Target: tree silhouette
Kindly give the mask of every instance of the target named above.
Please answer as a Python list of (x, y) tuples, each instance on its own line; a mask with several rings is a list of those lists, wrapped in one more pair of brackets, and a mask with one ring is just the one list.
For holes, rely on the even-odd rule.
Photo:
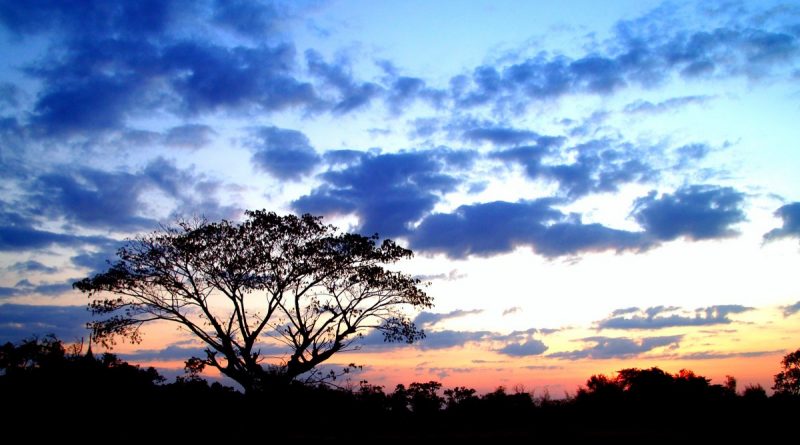
[(799, 396), (800, 394), (800, 348), (797, 351), (790, 353), (783, 357), (781, 364), (783, 370), (774, 376), (774, 385), (772, 389), (781, 394)]
[[(196, 357), (187, 364), (196, 371), (211, 365), (250, 391), (293, 380), (310, 371), (336, 353), (349, 348), (355, 340), (372, 328), (381, 331), (386, 341), (414, 341), (424, 336), (402, 312), (403, 306), (430, 307), (433, 300), (419, 287), (420, 281), (400, 272), (388, 270), (383, 266), (412, 256), (412, 252), (387, 239), (377, 245), (377, 234), (371, 237), (339, 232), (332, 226), (322, 224), (320, 216), (281, 216), (265, 211), (248, 211), (243, 223), (197, 221), (181, 222), (178, 227), (168, 227), (130, 241), (116, 252), (120, 259), (105, 272), (75, 283), (75, 287), (89, 295), (92, 313), (107, 317), (89, 324), (95, 338), (109, 347), (117, 336), (140, 342), (140, 328), (146, 322), (161, 320), (177, 323), (203, 341), (206, 347), (204, 357)], [(291, 354), (279, 367), (265, 366), (261, 350), (267, 339), (287, 345)]]

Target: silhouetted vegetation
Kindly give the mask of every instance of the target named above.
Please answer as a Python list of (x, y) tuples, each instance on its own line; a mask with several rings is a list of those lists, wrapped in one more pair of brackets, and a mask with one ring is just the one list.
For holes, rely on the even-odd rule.
[[(205, 345), (204, 356), (192, 358), (191, 367), (197, 372), (209, 365), (238, 383), (248, 392), (274, 389), (310, 372), (337, 352), (345, 350), (366, 331), (379, 330), (387, 341), (413, 342), (424, 336), (402, 311), (404, 306), (424, 308), (432, 306), (432, 298), (419, 288), (421, 281), (401, 272), (387, 270), (383, 266), (413, 256), (412, 252), (387, 239), (378, 244), (378, 238), (339, 232), (333, 226), (322, 224), (321, 217), (288, 215), (282, 216), (267, 211), (248, 211), (243, 223), (196, 221), (185, 221), (130, 241), (117, 252), (119, 259), (105, 272), (74, 283), (74, 287), (89, 294), (92, 314), (106, 317), (89, 323), (94, 338), (106, 346), (113, 345), (115, 338), (120, 337), (136, 342), (140, 339), (139, 329), (144, 323), (161, 320), (179, 324)], [(278, 338), (290, 355), (286, 362), (270, 368), (262, 366), (263, 351), (279, 345), (263, 343), (266, 337)]]
[(464, 440), (546, 438), (575, 438), (619, 442), (647, 440), (684, 440), (752, 437), (762, 439), (790, 433), (781, 429), (795, 421), (800, 409), (800, 396), (782, 391), (769, 398), (761, 386), (749, 386), (737, 394), (735, 379), (729, 376), (721, 386), (686, 369), (672, 375), (658, 368), (621, 370), (614, 376), (592, 375), (574, 397), (555, 401), (546, 392), (537, 397), (520, 386), (511, 391), (503, 387), (482, 395), (467, 387), (443, 388), (441, 383), (432, 381), (398, 385), (390, 392), (364, 381), (349, 389), (293, 381), (268, 393), (261, 392), (244, 394), (190, 373), (169, 384), (155, 369), (130, 365), (111, 354), (93, 355), (78, 347), (68, 348), (51, 336), (0, 347), (0, 394), (8, 422), (28, 421), (33, 415), (53, 428), (71, 427), (89, 421), (94, 431), (122, 433), (131, 420), (145, 428), (166, 428), (160, 435), (184, 438), (222, 438), (249, 437), (252, 428), (261, 428), (271, 436), (298, 439), (379, 439), (393, 441), (425, 436)]
[(787, 355), (781, 360), (782, 371), (775, 375), (773, 389), (778, 394), (785, 396), (800, 396), (800, 348), (798, 350)]
[[(538, 397), (519, 386), (512, 391), (502, 387), (481, 396), (472, 388), (460, 387), (445, 389), (436, 381), (398, 385), (391, 393), (364, 380), (350, 390), (293, 381), (265, 392), (243, 394), (218, 383), (210, 383), (191, 372), (169, 384), (155, 369), (129, 365), (112, 354), (94, 355), (78, 346), (66, 348), (60, 340), (51, 336), (0, 346), (0, 396), (8, 423), (29, 422), (33, 417), (49, 426), (40, 433), (45, 435), (88, 422), (95, 432), (122, 433), (129, 423), (166, 429), (159, 435), (185, 439), (248, 438), (252, 427), (268, 430), (271, 437), (302, 439), (347, 439), (380, 438), (394, 442), (422, 436), (464, 440), (547, 438), (576, 438), (596, 441), (685, 440), (753, 437), (762, 440), (785, 433), (777, 426), (793, 424), (800, 412), (800, 396), (789, 391), (778, 391), (770, 398), (762, 386), (749, 386), (737, 394), (735, 378), (728, 376), (723, 385), (711, 384), (708, 379), (685, 369), (673, 375), (658, 368), (620, 370), (616, 376), (594, 375), (570, 398), (554, 401), (546, 391)], [(784, 374), (794, 363), (795, 352), (783, 359)], [(776, 378), (776, 385), (787, 377)]]

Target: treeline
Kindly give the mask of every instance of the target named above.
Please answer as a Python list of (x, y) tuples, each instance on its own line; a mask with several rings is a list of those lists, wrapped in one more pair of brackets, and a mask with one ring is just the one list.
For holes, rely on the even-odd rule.
[(434, 381), (399, 385), (390, 391), (364, 381), (349, 389), (296, 383), (269, 387), (258, 393), (243, 394), (228, 387), (189, 375), (168, 384), (156, 370), (131, 365), (108, 353), (96, 356), (74, 349), (68, 350), (59, 340), (49, 337), (0, 346), (0, 397), (9, 427), (34, 420), (50, 427), (38, 431), (44, 435), (82, 426), (100, 438), (125, 432), (133, 439), (149, 431), (165, 436), (188, 439), (249, 437), (255, 430), (272, 438), (313, 439), (379, 439), (392, 441), (420, 437), (456, 438), (462, 440), (500, 438), (517, 439), (566, 438), (589, 439), (596, 441), (687, 440), (753, 437), (759, 439), (789, 435), (800, 411), (800, 397), (789, 387), (781, 388), (770, 398), (761, 386), (750, 386), (738, 391), (735, 379), (730, 376), (723, 385), (711, 384), (709, 379), (685, 370), (673, 375), (658, 368), (621, 370), (614, 376), (595, 375), (572, 397), (554, 400), (546, 393), (536, 395), (521, 388), (510, 390), (503, 387), (482, 395), (467, 387), (446, 388)]

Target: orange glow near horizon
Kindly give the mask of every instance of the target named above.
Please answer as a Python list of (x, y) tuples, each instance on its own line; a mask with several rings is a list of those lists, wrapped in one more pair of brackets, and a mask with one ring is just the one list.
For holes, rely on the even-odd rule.
[[(326, 369), (340, 369), (351, 363), (362, 366), (362, 370), (354, 372), (334, 383), (341, 386), (357, 387), (360, 380), (383, 386), (388, 393), (397, 385), (434, 380), (442, 383), (445, 388), (464, 386), (474, 388), (480, 393), (491, 392), (501, 385), (509, 391), (521, 388), (541, 397), (546, 391), (553, 399), (573, 394), (594, 374), (613, 376), (621, 369), (658, 367), (673, 374), (684, 368), (710, 379), (712, 383), (721, 384), (729, 374), (737, 379), (739, 392), (749, 385), (761, 385), (770, 393), (774, 375), (779, 371), (781, 357), (795, 348), (794, 340), (800, 331), (791, 318), (784, 318), (769, 308), (740, 318), (732, 324), (736, 329), (711, 329), (700, 327), (673, 327), (654, 331), (634, 332), (612, 331), (603, 334), (611, 338), (628, 337), (680, 336), (680, 343), (626, 358), (554, 358), (550, 354), (581, 350), (592, 346), (591, 339), (598, 334), (593, 329), (569, 328), (544, 335), (535, 334), (549, 346), (546, 353), (523, 357), (514, 357), (502, 354), (492, 342), (468, 342), (463, 346), (435, 349), (422, 343), (415, 345), (364, 346), (362, 350), (341, 352), (322, 365)], [(190, 348), (201, 346), (189, 335), (168, 323), (158, 323), (147, 327), (142, 344), (119, 343), (112, 351), (132, 363), (159, 368), (171, 375), (181, 374), (184, 366), (183, 358), (159, 356), (158, 352), (175, 345)], [(230, 385), (231, 381), (222, 377), (217, 370), (207, 369), (203, 375)], [(98, 345), (93, 345), (95, 353), (105, 351)], [(281, 358), (272, 358), (268, 362), (279, 363)], [(776, 331), (781, 333), (779, 341), (774, 338)], [(764, 351), (751, 354), (738, 351)]]

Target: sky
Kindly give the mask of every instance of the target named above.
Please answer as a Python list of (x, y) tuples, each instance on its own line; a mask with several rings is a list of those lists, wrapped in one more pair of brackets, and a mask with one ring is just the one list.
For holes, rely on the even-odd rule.
[[(73, 281), (103, 271), (125, 240), (188, 216), (240, 220), (246, 208), (320, 215), (343, 230), (395, 239), (416, 254), (398, 267), (426, 282), (435, 307), (410, 314), (428, 335), (416, 345), (388, 344), (368, 334), (358, 350), (333, 356), (330, 367), (353, 362), (364, 366), (356, 378), (387, 386), (430, 380), (489, 391), (501, 384), (560, 395), (571, 393), (592, 374), (656, 366), (673, 373), (685, 367), (721, 383), (726, 375), (769, 388), (782, 356), (800, 346), (800, 293), (796, 273), (800, 258), (800, 145), (800, 5), (787, 1), (728, 2), (590, 1), (261, 1), (0, 1), (0, 280), (0, 342), (53, 333), (70, 342), (86, 337), (86, 297), (70, 287)], [(122, 344), (115, 350), (128, 360), (176, 372), (199, 345), (172, 326), (152, 326), (140, 345)]]

